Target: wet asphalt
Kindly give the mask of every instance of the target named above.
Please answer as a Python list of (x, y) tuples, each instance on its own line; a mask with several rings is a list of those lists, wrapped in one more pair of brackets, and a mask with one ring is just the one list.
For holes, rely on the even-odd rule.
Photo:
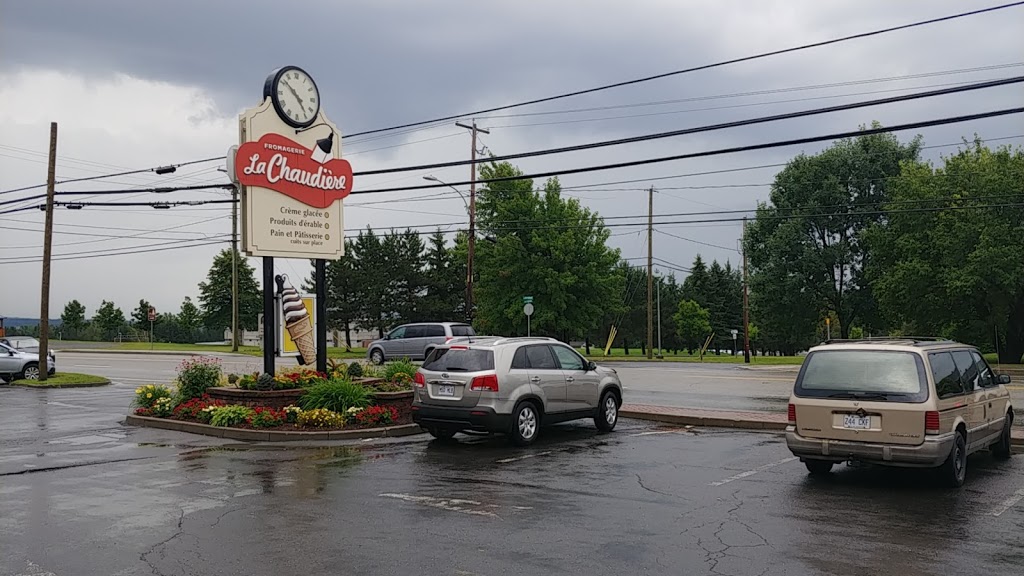
[(825, 480), (810, 479), (778, 435), (668, 427), (623, 420), (613, 434), (599, 435), (589, 421), (549, 428), (535, 447), (513, 449), (501, 438), (459, 436), (456, 444), (429, 442), (425, 437), (316, 446), (257, 445), (120, 425), (135, 385), (118, 384), (100, 389), (40, 390), (0, 387), (0, 572), (1, 576), (351, 574), (355, 575), (658, 574), (779, 575), (802, 574), (866, 575), (1023, 574), (1024, 566), (1024, 454), (1002, 463), (983, 453), (970, 459), (967, 484), (960, 491), (939, 488), (927, 472), (843, 467)]

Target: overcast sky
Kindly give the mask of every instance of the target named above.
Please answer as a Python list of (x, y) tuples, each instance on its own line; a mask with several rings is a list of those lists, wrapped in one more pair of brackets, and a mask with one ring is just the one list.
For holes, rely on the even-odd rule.
[[(280, 65), (300, 65), (317, 80), (326, 114), (347, 134), (486, 108), (988, 6), (996, 1), (890, 0), (689, 0), (469, 2), (327, 1), (176, 2), (7, 0), (0, 2), (0, 191), (45, 182), (49, 121), (59, 122), (58, 180), (221, 156), (237, 140), (237, 113), (259, 102), (265, 76)], [(478, 117), (478, 124), (491, 130), (481, 144), (498, 155), (714, 123), (900, 94), (928, 87), (1020, 75), (1024, 69), (1024, 7), (1012, 9)], [(167, 210), (100, 208), (56, 211), (51, 312), (57, 318), (68, 299), (80, 299), (91, 317), (102, 299), (114, 300), (127, 313), (144, 297), (162, 311), (177, 311), (184, 296), (196, 297), (218, 245), (114, 257), (58, 259), (62, 253), (172, 247), (181, 240), (220, 239), (231, 230), (227, 204)], [(1015, 86), (627, 146), (522, 160), (517, 164), (528, 173), (851, 130), (874, 120), (895, 124), (1020, 105), (1021, 86)], [(567, 193), (605, 216), (645, 215), (647, 183), (599, 187), (604, 183), (783, 163), (800, 152), (816, 153), (824, 144), (729, 155), (561, 178)], [(656, 180), (655, 214), (754, 208), (768, 193), (776, 167)], [(31, 211), (0, 216), (0, 316), (38, 316), (42, 213)], [(469, 158), (468, 133), (448, 123), (428, 129), (345, 139), (342, 150), (356, 171)], [(429, 191), (350, 196), (346, 203), (346, 230), (443, 224), (446, 231), (463, 227), (467, 216), (460, 197)], [(737, 263), (739, 224), (662, 225), (654, 238), (654, 257), (684, 267), (697, 255)], [(213, 162), (182, 168), (172, 175), (141, 174), (57, 187), (66, 191), (158, 185), (227, 182)], [(921, 130), (927, 147), (956, 143), (964, 137), (1001, 138), (1024, 135), (1024, 116), (1005, 117)], [(426, 173), (451, 182), (468, 179), (469, 169), (464, 167), (356, 178), (355, 190), (421, 184)], [(641, 227), (614, 227), (611, 242), (636, 264), (647, 252)], [(306, 276), (308, 262), (277, 260), (277, 273)], [(174, 199), (225, 199), (225, 191), (176, 193)], [(743, 93), (851, 82), (843, 86), (737, 96)], [(951, 146), (924, 150), (931, 160), (956, 150)], [(3, 202), (40, 193), (37, 189), (0, 196)], [(945, 72), (1009, 64), (1014, 66), (950, 74)], [(133, 200), (164, 200), (167, 196), (142, 195)], [(1020, 145), (1024, 138), (995, 141)]]

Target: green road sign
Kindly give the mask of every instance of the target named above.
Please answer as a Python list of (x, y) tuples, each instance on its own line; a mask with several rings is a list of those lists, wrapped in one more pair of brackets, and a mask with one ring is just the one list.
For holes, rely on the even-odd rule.
[(531, 296), (523, 296), (523, 298), (522, 299), (524, 304), (532, 303), (533, 301), (533, 297)]

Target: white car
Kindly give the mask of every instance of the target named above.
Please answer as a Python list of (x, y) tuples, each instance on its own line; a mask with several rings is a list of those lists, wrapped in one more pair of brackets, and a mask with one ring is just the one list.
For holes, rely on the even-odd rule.
[[(22, 379), (34, 380), (39, 378), (39, 357), (37, 353), (20, 351), (5, 344), (0, 343), (0, 379), (7, 381)], [(47, 366), (49, 375), (56, 373), (56, 364), (55, 355), (50, 351)]]

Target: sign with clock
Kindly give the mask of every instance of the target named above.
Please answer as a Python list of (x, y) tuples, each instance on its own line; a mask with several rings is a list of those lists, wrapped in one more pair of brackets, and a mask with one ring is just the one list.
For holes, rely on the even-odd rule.
[(352, 168), (348, 161), (341, 158), (341, 137), (336, 127), (322, 112), (320, 96), (316, 83), (303, 69), (293, 66), (286, 66), (271, 73), (265, 81), (262, 104), (243, 112), (239, 118), (239, 147), (233, 153), (233, 176), (241, 188), (243, 250), (247, 255), (312, 259), (339, 259), (344, 249), (343, 200), (352, 190)]

